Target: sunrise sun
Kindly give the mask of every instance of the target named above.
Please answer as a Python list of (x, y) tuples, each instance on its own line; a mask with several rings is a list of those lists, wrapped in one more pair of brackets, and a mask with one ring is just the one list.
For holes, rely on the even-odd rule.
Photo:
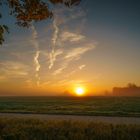
[(75, 92), (77, 96), (81, 96), (85, 95), (85, 89), (82, 87), (77, 87), (76, 89), (75, 87)]

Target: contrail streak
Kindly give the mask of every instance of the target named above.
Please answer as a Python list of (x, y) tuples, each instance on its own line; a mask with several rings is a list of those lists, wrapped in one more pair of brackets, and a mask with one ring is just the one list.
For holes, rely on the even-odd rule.
[(55, 50), (56, 45), (59, 31), (59, 29), (57, 25), (55, 18), (53, 22), (54, 33), (52, 38), (52, 42), (51, 49), (52, 49), (50, 55), (50, 63), (49, 68), (50, 70), (53, 66), (56, 59)]
[(40, 53), (39, 48), (39, 44), (37, 39), (38, 35), (36, 30), (33, 24), (31, 27), (32, 31), (32, 35), (33, 41), (32, 42), (35, 48), (36, 52), (34, 56), (35, 70), (36, 73), (35, 76), (37, 80), (36, 84), (37, 82), (37, 86), (41, 85), (40, 84), (40, 78), (39, 73), (41, 66), (39, 62)]

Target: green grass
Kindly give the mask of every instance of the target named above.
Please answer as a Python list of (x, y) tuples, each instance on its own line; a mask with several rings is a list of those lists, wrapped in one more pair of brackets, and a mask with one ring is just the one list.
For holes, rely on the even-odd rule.
[(115, 125), (102, 123), (88, 122), (68, 121), (44, 121), (32, 119), (8, 119), (0, 118), (0, 140), (140, 140), (140, 125)]
[(52, 114), (65, 114), (84, 115), (95, 115), (114, 116), (135, 116), (140, 117), (140, 97), (85, 97), (81, 98), (75, 97), (0, 97), (0, 112), (10, 112), (29, 113), (33, 113)]

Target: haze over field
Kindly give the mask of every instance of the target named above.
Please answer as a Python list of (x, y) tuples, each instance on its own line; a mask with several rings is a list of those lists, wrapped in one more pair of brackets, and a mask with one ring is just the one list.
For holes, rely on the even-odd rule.
[[(122, 91), (127, 92), (125, 95), (133, 95), (134, 90), (125, 90), (124, 89), (128, 83), (136, 83), (137, 95), (140, 95), (140, 66), (139, 62), (140, 58), (140, 2), (137, 0), (108, 0), (100, 2), (99, 0), (83, 0), (80, 5), (69, 8), (63, 5), (56, 5), (51, 6), (54, 16), (52, 19), (44, 20), (40, 22), (32, 22), (32, 25), (28, 28), (22, 28), (15, 25), (16, 19), (7, 13), (8, 9), (6, 5), (1, 7), (0, 12), (4, 15), (0, 20), (0, 24), (4, 24), (8, 25), (10, 29), (10, 33), (5, 35), (5, 42), (0, 47), (0, 95), (19, 95), (17, 96), (36, 95), (40, 96), (43, 95), (73, 95), (74, 91), (77, 94), (86, 93), (86, 95), (100, 95), (100, 93), (105, 93), (105, 91), (111, 92), (115, 94), (118, 92), (122, 94)], [(118, 86), (118, 89), (113, 88)]]

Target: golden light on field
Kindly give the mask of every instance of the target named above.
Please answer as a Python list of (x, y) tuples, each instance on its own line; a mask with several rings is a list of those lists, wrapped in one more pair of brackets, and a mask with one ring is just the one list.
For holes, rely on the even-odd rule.
[(82, 87), (77, 87), (76, 89), (75, 87), (75, 92), (77, 96), (81, 96), (85, 95), (85, 89)]

